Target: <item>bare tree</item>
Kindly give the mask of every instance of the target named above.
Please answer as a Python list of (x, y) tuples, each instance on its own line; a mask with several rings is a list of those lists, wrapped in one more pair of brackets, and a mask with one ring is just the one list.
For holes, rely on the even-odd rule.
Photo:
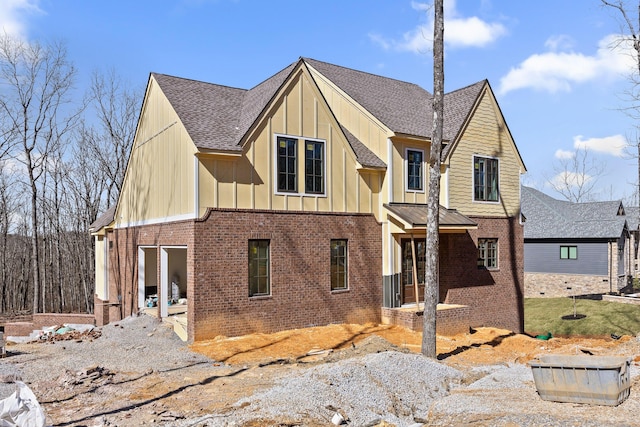
[(28, 43), (5, 34), (0, 39), (0, 82), (4, 90), (0, 93), (0, 115), (4, 116), (9, 128), (3, 130), (0, 134), (8, 135), (11, 145), (15, 144), (16, 150), (14, 158), (24, 166), (27, 178), (25, 182), (30, 199), (30, 213), (31, 264), (33, 279), (33, 312), (37, 313), (40, 307), (39, 300), (42, 285), (40, 275), (41, 264), (38, 233), (40, 228), (39, 203), (39, 182), (44, 173), (49, 154), (62, 142), (62, 138), (73, 126), (79, 115), (78, 111), (71, 113), (64, 110), (69, 108), (70, 97), (75, 75), (75, 68), (69, 63), (64, 45), (57, 43), (42, 45), (38, 43)]
[[(627, 35), (620, 39), (618, 43), (629, 43), (632, 47), (634, 51), (634, 62), (635, 68), (629, 75), (630, 86), (626, 94), (630, 105), (622, 110), (636, 121), (640, 118), (640, 0), (634, 6), (630, 2), (626, 2), (622, 0), (600, 0), (604, 6), (614, 10), (620, 22), (621, 30), (621, 34)], [(627, 137), (628, 147), (627, 154), (632, 158), (636, 158), (637, 166), (636, 199), (640, 207), (640, 140), (637, 136), (637, 130), (638, 126), (636, 126), (636, 138), (632, 140)], [(639, 208), (637, 221), (640, 223), (640, 210)], [(635, 15), (631, 12), (635, 8)]]
[(425, 294), (422, 344), (421, 349), (422, 354), (431, 358), (436, 358), (436, 318), (438, 298), (439, 282), (439, 209), (441, 150), (443, 135), (444, 89), (444, 17), (443, 6), (444, 0), (434, 0), (434, 6), (433, 73), (434, 85), (433, 102), (432, 133), (429, 163), (429, 189), (427, 207), (428, 212), (427, 219), (426, 242)]
[(546, 178), (548, 184), (568, 201), (577, 202), (593, 201), (595, 197), (595, 189), (600, 177), (605, 173), (606, 167), (605, 163), (592, 158), (589, 151), (586, 147), (582, 147), (575, 150), (573, 156), (556, 160), (553, 165), (553, 176)]
[(106, 74), (93, 73), (90, 94), (100, 124), (95, 128), (85, 128), (83, 139), (90, 149), (93, 158), (100, 169), (107, 177), (106, 200), (107, 208), (116, 202), (120, 192), (131, 146), (136, 129), (137, 119), (142, 97), (142, 91), (130, 89), (117, 74), (113, 70)]

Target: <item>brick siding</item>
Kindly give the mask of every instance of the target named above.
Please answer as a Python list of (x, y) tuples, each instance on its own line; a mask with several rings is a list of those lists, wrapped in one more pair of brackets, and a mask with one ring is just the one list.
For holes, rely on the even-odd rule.
[[(445, 306), (439, 305), (436, 314), (436, 332), (438, 335), (451, 336), (469, 332), (469, 314), (470, 310), (468, 306)], [(382, 324), (390, 324), (399, 325), (414, 331), (423, 331), (423, 311), (412, 308), (390, 308), (382, 307)]]
[[(195, 244), (198, 249), (194, 262), (196, 292), (193, 294), (195, 311), (189, 313), (189, 335), (198, 340), (212, 338), (218, 335), (236, 336), (249, 332), (272, 332), (286, 329), (345, 322), (350, 323), (379, 322), (382, 302), (381, 278), (381, 227), (372, 215), (230, 210), (211, 210), (206, 220), (195, 223)], [(250, 298), (248, 294), (248, 239), (270, 239), (271, 296)], [(330, 239), (348, 239), (348, 291), (331, 291), (330, 286)]]
[(54, 326), (60, 326), (64, 324), (86, 324), (95, 325), (94, 316), (93, 314), (81, 314), (47, 313), (39, 313), (31, 316), (31, 321), (21, 321), (6, 323), (4, 326), (5, 336), (28, 336), (35, 330), (41, 329), (45, 327)]
[[(163, 246), (187, 246), (187, 276), (188, 334), (191, 341), (209, 339), (220, 335), (235, 336), (253, 332), (273, 332), (286, 329), (346, 322), (363, 323), (380, 321), (380, 308), (382, 304), (381, 227), (372, 215), (216, 209), (210, 209), (203, 220), (188, 221), (117, 229), (109, 237), (114, 243), (110, 253), (109, 296), (108, 315), (100, 314), (102, 321), (113, 321), (137, 312), (138, 245)], [(271, 296), (250, 298), (248, 294), (248, 243), (249, 239), (270, 239)], [(331, 292), (330, 287), (330, 239), (348, 239), (348, 290)]]
[[(440, 233), (440, 301), (449, 304), (469, 305), (469, 326), (474, 327), (488, 326), (507, 329), (518, 333), (523, 332), (524, 323), (523, 302), (524, 288), (523, 265), (523, 227), (516, 218), (469, 217), (478, 224), (478, 229), (463, 233)], [(495, 271), (477, 268), (477, 238), (498, 238), (498, 267)]]

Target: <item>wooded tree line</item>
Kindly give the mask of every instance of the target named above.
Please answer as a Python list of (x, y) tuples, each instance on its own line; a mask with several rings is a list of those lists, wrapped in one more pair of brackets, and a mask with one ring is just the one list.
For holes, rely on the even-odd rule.
[(84, 94), (75, 90), (78, 74), (62, 43), (30, 43), (5, 34), (0, 36), (0, 313), (7, 314), (18, 312), (92, 312), (94, 289), (94, 247), (88, 228), (100, 213), (116, 202), (120, 189), (141, 103), (142, 90), (135, 91), (122, 82), (115, 72), (92, 74), (89, 88)]

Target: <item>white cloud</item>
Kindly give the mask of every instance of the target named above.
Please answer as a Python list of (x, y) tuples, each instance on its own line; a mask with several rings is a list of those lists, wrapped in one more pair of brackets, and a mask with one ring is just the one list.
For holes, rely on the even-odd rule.
[(374, 43), (379, 45), (384, 50), (388, 50), (392, 47), (391, 43), (385, 40), (384, 37), (379, 34), (375, 33), (369, 33), (368, 35), (371, 41), (375, 42)]
[(571, 159), (575, 156), (575, 152), (566, 150), (558, 149), (555, 153), (555, 157), (558, 159)]
[(554, 93), (561, 91), (570, 91), (573, 85), (598, 80), (616, 78), (628, 74), (633, 68), (635, 63), (632, 55), (633, 51), (632, 45), (618, 35), (611, 35), (600, 40), (597, 51), (591, 56), (571, 51), (559, 52), (554, 50), (567, 46), (566, 39), (561, 36), (550, 38), (545, 45), (553, 51), (532, 55), (526, 59), (518, 66), (512, 69), (501, 79), (499, 93), (504, 94), (513, 90), (528, 88)]
[(566, 50), (571, 49), (573, 45), (573, 41), (570, 36), (566, 35), (557, 35), (551, 37), (545, 41), (545, 47), (546, 47), (553, 51), (562, 50)]
[(454, 47), (483, 47), (491, 43), (506, 33), (506, 29), (501, 23), (488, 23), (483, 21), (477, 17), (472, 17), (468, 18), (458, 18), (445, 21), (445, 42), (447, 46)]
[(582, 186), (593, 179), (593, 177), (587, 174), (581, 174), (573, 172), (568, 171), (564, 171), (554, 176), (551, 180), (551, 185), (557, 188), (576, 187)]
[[(446, 46), (452, 48), (483, 47), (493, 42), (507, 32), (505, 27), (501, 24), (496, 22), (492, 23), (484, 21), (476, 16), (468, 17), (459, 16), (454, 0), (450, 0), (444, 3), (445, 29), (444, 41)], [(371, 40), (386, 50), (391, 49), (402, 51), (410, 51), (416, 53), (424, 53), (432, 49), (433, 21), (431, 12), (432, 8), (430, 4), (411, 1), (412, 8), (422, 13), (426, 13), (428, 20), (426, 24), (419, 25), (413, 29), (404, 33), (402, 40), (388, 40), (378, 34), (368, 34)]]
[(39, 0), (2, 0), (0, 3), (0, 30), (12, 36), (24, 36), (25, 28), (25, 22), (24, 15), (29, 13), (38, 12), (42, 12), (38, 6)]
[(624, 148), (628, 145), (624, 136), (619, 134), (602, 138), (595, 138), (583, 139), (583, 136), (579, 135), (574, 138), (574, 148), (579, 149), (585, 149), (592, 151), (604, 153), (617, 157), (624, 157)]

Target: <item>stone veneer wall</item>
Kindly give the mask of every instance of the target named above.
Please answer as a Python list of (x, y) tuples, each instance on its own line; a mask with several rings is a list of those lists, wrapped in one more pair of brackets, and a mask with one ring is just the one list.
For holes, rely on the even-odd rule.
[(567, 296), (597, 294), (607, 293), (611, 290), (616, 291), (619, 290), (615, 282), (611, 288), (608, 276), (576, 275), (541, 273), (525, 273), (525, 297), (530, 298), (553, 297), (563, 297)]

